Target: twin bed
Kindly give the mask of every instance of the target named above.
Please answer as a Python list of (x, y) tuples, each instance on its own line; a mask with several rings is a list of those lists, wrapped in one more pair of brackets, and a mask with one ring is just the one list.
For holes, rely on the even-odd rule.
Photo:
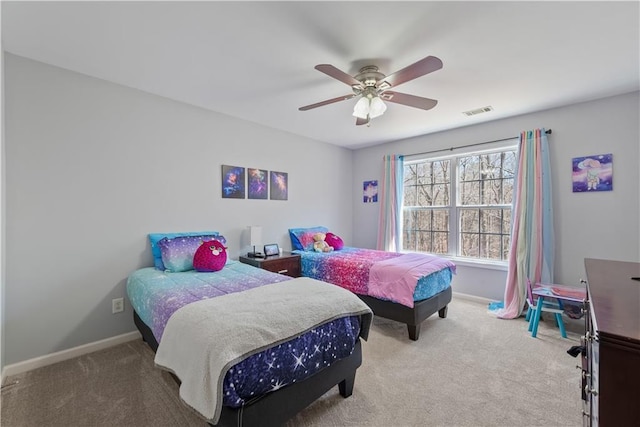
[(134, 320), (144, 339), (156, 353), (156, 365), (172, 373), (180, 382), (180, 396), (185, 403), (211, 424), (244, 426), (281, 424), (338, 384), (341, 396), (348, 397), (352, 393), (356, 371), (362, 362), (361, 339), (366, 339), (372, 316), (369, 308), (346, 290), (308, 278), (292, 278), (230, 260), (221, 271), (206, 273), (192, 271), (167, 273), (152, 267), (137, 270), (130, 275), (127, 282), (127, 292), (134, 311)]
[(446, 259), (432, 255), (411, 253), (407, 254), (341, 246), (332, 252), (316, 252), (313, 248), (313, 236), (317, 233), (327, 233), (327, 227), (317, 227), (288, 229), (294, 251), (301, 256), (301, 275), (313, 278), (345, 288), (357, 295), (372, 309), (375, 315), (407, 324), (409, 338), (414, 341), (419, 339), (421, 323), (437, 311), (441, 319), (446, 317), (448, 304), (452, 298), (451, 281), (456, 268), (454, 263)]
[[(436, 259), (352, 248), (326, 253), (300, 250), (303, 277), (293, 278), (230, 260), (217, 272), (184, 271), (168, 272), (162, 264), (152, 240), (156, 267), (142, 268), (132, 273), (127, 280), (127, 294), (134, 310), (134, 321), (143, 338), (156, 353), (155, 364), (172, 373), (180, 383), (180, 398), (212, 425), (280, 425), (337, 385), (342, 397), (352, 395), (356, 371), (362, 362), (361, 339), (367, 340), (373, 314), (407, 323), (410, 339), (418, 340), (421, 322), (435, 312), (444, 318), (451, 295), (450, 281), (455, 267)], [(389, 293), (389, 287), (410, 288), (399, 294)], [(411, 285), (415, 275), (417, 286)]]

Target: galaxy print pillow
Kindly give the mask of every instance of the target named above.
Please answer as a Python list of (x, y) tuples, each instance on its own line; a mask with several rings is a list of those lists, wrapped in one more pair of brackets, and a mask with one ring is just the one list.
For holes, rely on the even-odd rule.
[(317, 233), (322, 233), (326, 234), (329, 230), (325, 227), (321, 226), (316, 227), (302, 228), (293, 228), (289, 229), (289, 232), (293, 250), (312, 251), (314, 242), (313, 236)]
[(193, 263), (194, 255), (203, 242), (207, 241), (216, 240), (223, 244), (221, 245), (226, 245), (226, 239), (220, 235), (209, 235), (207, 236), (179, 236), (172, 238), (163, 238), (158, 243), (160, 250), (164, 267), (164, 271), (169, 272), (182, 272), (194, 269)]
[(174, 238), (182, 236), (200, 236), (219, 235), (219, 232), (215, 231), (199, 231), (195, 232), (161, 233), (151, 233), (148, 235), (154, 261), (154, 265), (156, 269), (163, 271), (166, 269), (162, 261), (162, 256), (160, 248), (157, 243), (164, 238)]

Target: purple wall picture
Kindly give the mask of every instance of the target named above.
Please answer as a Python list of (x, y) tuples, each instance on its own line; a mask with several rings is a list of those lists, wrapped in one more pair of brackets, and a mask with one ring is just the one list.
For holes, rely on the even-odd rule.
[(245, 199), (245, 167), (222, 165), (222, 197), (226, 198)]
[(270, 200), (288, 200), (288, 173), (282, 172), (270, 171)]
[(613, 175), (612, 154), (603, 154), (584, 157), (572, 158), (572, 176), (573, 192), (610, 191), (613, 189)]
[(363, 181), (363, 203), (374, 203), (378, 201), (378, 182), (376, 179), (371, 181)]
[(268, 199), (268, 171), (266, 170), (249, 168), (247, 169), (248, 183), (248, 199)]

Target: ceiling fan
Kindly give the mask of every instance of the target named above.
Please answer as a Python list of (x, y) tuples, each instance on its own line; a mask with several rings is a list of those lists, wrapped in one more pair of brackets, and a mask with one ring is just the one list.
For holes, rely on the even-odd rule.
[(429, 110), (436, 106), (437, 100), (397, 92), (388, 90), (401, 84), (438, 70), (442, 68), (443, 64), (439, 58), (432, 56), (428, 56), (419, 61), (387, 76), (380, 72), (377, 66), (371, 65), (361, 68), (354, 77), (329, 64), (320, 64), (314, 68), (352, 87), (353, 93), (301, 107), (299, 111), (306, 111), (322, 106), (354, 98), (360, 97), (354, 108), (353, 116), (357, 117), (356, 125), (369, 124), (370, 120), (383, 114), (386, 109), (385, 101), (391, 102), (425, 110)]

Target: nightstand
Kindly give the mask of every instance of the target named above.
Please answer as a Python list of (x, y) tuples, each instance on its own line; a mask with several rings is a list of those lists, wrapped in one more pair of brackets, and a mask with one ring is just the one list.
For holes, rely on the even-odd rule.
[(295, 277), (300, 277), (301, 268), (300, 267), (300, 254), (284, 253), (281, 255), (276, 255), (263, 258), (250, 258), (246, 256), (240, 256), (239, 259), (240, 262), (273, 272)]

